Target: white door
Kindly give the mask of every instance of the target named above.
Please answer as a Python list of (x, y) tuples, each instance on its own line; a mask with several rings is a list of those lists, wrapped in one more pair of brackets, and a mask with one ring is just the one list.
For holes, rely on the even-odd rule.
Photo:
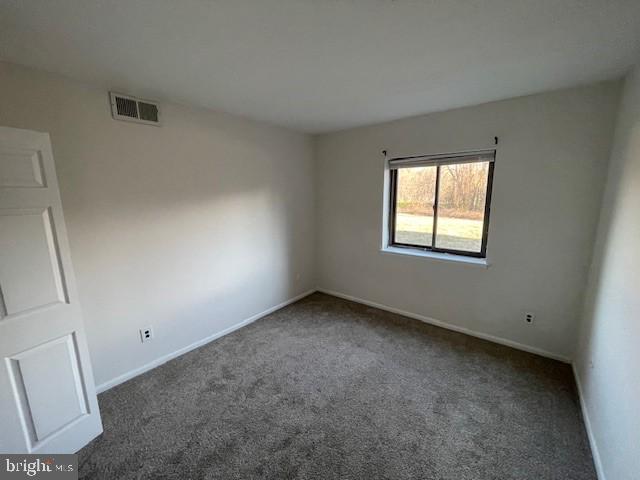
[(0, 127), (0, 360), (0, 453), (74, 453), (102, 431), (102, 427), (71, 260), (49, 135), (45, 133)]

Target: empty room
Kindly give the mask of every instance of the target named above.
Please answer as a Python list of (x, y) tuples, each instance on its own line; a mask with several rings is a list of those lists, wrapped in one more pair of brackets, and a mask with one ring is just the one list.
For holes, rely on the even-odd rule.
[(621, 0), (0, 0), (0, 478), (137, 479), (640, 480), (640, 1)]

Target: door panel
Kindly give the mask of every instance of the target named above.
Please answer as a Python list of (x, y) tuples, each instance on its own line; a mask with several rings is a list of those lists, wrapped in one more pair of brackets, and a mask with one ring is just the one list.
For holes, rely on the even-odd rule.
[(73, 453), (101, 432), (102, 428), (93, 378), (78, 299), (52, 154), (48, 134), (0, 127), (0, 356), (3, 360), (0, 367), (0, 451), (10, 453)]
[(26, 149), (20, 150), (7, 148), (7, 146), (0, 147), (0, 187), (20, 187), (24, 188), (33, 187), (37, 188), (46, 187), (43, 165), (40, 151), (35, 149)]
[[(67, 335), (15, 355), (9, 359), (15, 400), (20, 407), (21, 422), (27, 427), (26, 432), (31, 446), (44, 441), (51, 435), (88, 413), (89, 409), (86, 400), (86, 394), (80, 374), (79, 361), (74, 335)], [(54, 391), (47, 388), (51, 379), (55, 379), (57, 387)]]
[(31, 309), (54, 303), (67, 301), (66, 294), (57, 246), (55, 241), (50, 210), (45, 209), (8, 210), (0, 211), (0, 229), (3, 233), (0, 237), (0, 294), (3, 305), (0, 305), (0, 315), (12, 315)]

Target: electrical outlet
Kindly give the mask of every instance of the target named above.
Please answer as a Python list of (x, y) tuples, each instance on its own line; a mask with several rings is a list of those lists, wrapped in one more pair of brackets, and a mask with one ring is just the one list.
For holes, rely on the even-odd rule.
[(153, 338), (153, 331), (151, 326), (140, 329), (140, 334), (141, 342), (144, 343), (151, 341)]
[(531, 312), (526, 312), (525, 315), (525, 322), (529, 324), (535, 323), (534, 322), (535, 318), (535, 314)]

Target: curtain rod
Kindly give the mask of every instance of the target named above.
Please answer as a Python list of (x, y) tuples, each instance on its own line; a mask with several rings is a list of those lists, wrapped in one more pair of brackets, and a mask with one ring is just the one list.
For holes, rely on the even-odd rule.
[[(416, 155), (414, 156), (402, 157), (398, 157), (400, 160), (400, 158), (404, 159), (417, 158), (425, 157), (425, 155)], [(485, 151), (483, 150), (468, 150), (470, 151), (454, 152), (457, 153), (469, 153)], [(499, 141), (499, 137), (498, 136), (494, 136), (494, 145), (498, 145)], [(386, 159), (388, 151), (384, 148), (381, 152)], [(432, 156), (443, 155), (448, 155), (445, 153), (441, 153), (443, 154), (435, 154)], [(429, 155), (427, 156), (431, 156), (433, 155)]]

